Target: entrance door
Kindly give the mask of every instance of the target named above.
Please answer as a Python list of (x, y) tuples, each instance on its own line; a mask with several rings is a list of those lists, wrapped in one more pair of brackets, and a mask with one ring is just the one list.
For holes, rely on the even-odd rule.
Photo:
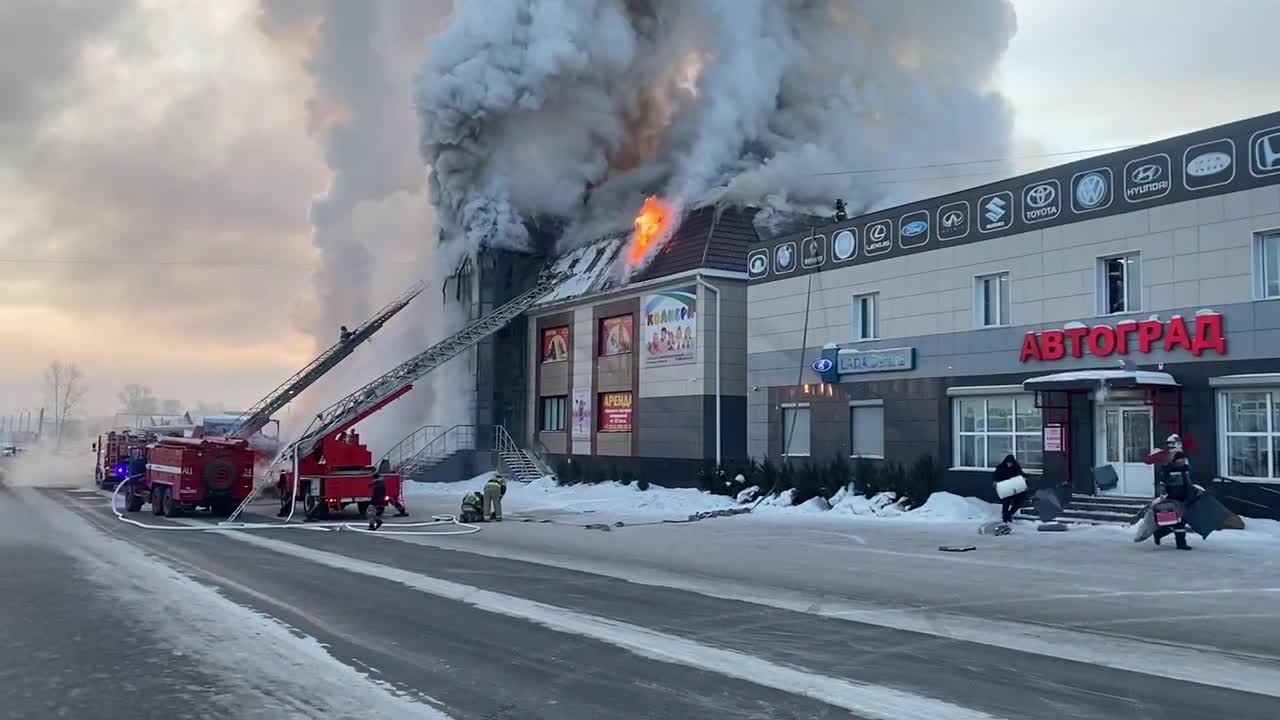
[(1116, 488), (1101, 493), (1111, 495), (1154, 497), (1154, 468), (1144, 462), (1153, 450), (1153, 422), (1152, 409), (1148, 406), (1104, 406), (1100, 410), (1099, 464), (1110, 464), (1115, 470), (1120, 482)]

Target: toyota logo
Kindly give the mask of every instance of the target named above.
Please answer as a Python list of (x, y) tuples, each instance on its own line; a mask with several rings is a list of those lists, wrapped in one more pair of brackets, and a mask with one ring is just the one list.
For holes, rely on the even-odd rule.
[(1153, 163), (1149, 163), (1141, 166), (1135, 169), (1130, 176), (1132, 182), (1138, 184), (1143, 184), (1152, 182), (1160, 178), (1163, 173), (1163, 169), (1160, 165)]
[(754, 274), (761, 274), (765, 273), (767, 261), (765, 255), (761, 254), (756, 254), (751, 258), (749, 268), (750, 272)]
[(958, 210), (953, 210), (943, 215), (941, 222), (944, 228), (953, 228), (961, 225), (964, 221), (964, 214)]
[(1034, 208), (1041, 208), (1050, 204), (1055, 198), (1056, 192), (1053, 186), (1047, 183), (1043, 183), (1032, 188), (1027, 191), (1026, 200), (1028, 204)]
[(878, 242), (884, 239), (887, 234), (887, 227), (881, 223), (870, 228), (868, 234), (871, 239)]
[(811, 365), (812, 369), (817, 373), (821, 375), (826, 373), (833, 369), (834, 365), (833, 361), (831, 359), (824, 357), (820, 357), (813, 361)]

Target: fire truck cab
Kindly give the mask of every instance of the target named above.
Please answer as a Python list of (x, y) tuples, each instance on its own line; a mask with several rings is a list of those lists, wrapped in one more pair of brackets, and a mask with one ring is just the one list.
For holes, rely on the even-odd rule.
[[(297, 464), (299, 479), (297, 493), (308, 519), (319, 519), (341, 511), (350, 505), (355, 505), (362, 517), (373, 502), (372, 491), (375, 473), (385, 482), (386, 494), (384, 501), (388, 503), (401, 497), (402, 483), (400, 475), (389, 472), (376, 473), (371, 452), (360, 440), (358, 433), (353, 430), (347, 432), (336, 432), (324, 438), (315, 451), (299, 459)], [(281, 492), (281, 511), (287, 514), (294, 491), (293, 470), (282, 471), (277, 487)]]

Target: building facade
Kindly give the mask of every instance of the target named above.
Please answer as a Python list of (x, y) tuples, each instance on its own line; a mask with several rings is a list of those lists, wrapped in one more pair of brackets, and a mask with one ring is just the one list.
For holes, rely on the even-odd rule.
[(602, 472), (623, 471), (661, 480), (664, 485), (693, 485), (703, 463), (719, 458), (746, 458), (746, 277), (740, 268), (754, 234), (749, 211), (707, 208), (691, 214), (649, 267), (624, 285), (613, 275), (625, 238), (608, 238), (559, 258), (556, 269), (575, 278), (527, 312), (527, 416), (532, 419), (526, 439), (556, 467), (569, 458)]
[[(829, 459), (837, 454), (909, 461), (930, 453), (947, 467), (946, 490), (992, 498), (988, 472), (1008, 453), (1046, 484), (1069, 487), (1074, 492), (1150, 496), (1154, 489), (1153, 467), (1143, 462), (1172, 432), (1185, 436), (1199, 481), (1228, 477), (1234, 509), (1245, 514), (1275, 511), (1280, 487), (1280, 119), (1276, 113), (1078, 162), (759, 243), (747, 256), (747, 444), (753, 457)], [(1113, 468), (1120, 481), (1113, 490), (1098, 488), (1094, 468)]]

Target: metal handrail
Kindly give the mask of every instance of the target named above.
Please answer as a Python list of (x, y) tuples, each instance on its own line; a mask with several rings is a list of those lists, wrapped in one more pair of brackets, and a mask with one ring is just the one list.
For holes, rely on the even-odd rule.
[(441, 434), (442, 426), (434, 424), (427, 424), (418, 428), (403, 438), (393, 446), (380, 458), (379, 465), (383, 459), (388, 461), (392, 467), (398, 467)]
[(444, 458), (462, 450), (475, 449), (475, 425), (456, 425), (441, 433), (429, 442), (425, 446), (412, 456), (408, 458), (395, 468), (397, 472), (401, 473), (432, 460)]

